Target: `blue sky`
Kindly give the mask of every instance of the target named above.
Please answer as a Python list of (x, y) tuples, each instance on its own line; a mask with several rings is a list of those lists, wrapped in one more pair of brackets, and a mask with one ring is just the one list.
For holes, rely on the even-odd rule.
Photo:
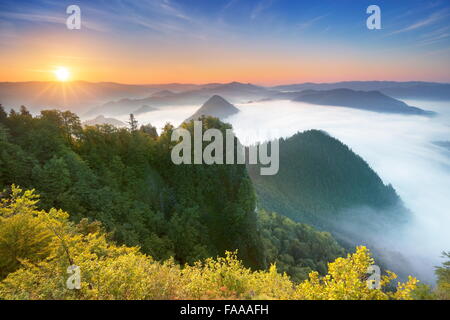
[[(132, 71), (140, 62), (144, 70), (155, 70), (150, 79), (146, 80), (144, 75), (139, 75), (135, 81), (142, 82), (173, 79), (163, 76), (159, 66), (164, 65), (175, 76), (179, 70), (184, 79), (193, 73), (194, 81), (225, 81), (233, 78), (231, 71), (236, 69), (239, 80), (251, 80), (261, 78), (261, 82), (278, 82), (308, 79), (319, 81), (345, 80), (352, 76), (358, 79), (376, 79), (387, 78), (450, 81), (450, 0), (419, 1), (415, 0), (366, 1), (362, 0), (285, 1), (281, 0), (176, 0), (67, 1), (63, 0), (43, 1), (19, 1), (1, 0), (0, 10), (0, 58), (11, 60), (23, 48), (36, 48), (36, 66), (27, 61), (25, 70), (41, 70), (45, 56), (69, 56), (68, 49), (81, 59), (94, 59), (102, 54), (113, 70), (115, 65), (120, 72), (105, 72), (106, 65), (92, 78), (119, 76), (127, 65)], [(73, 3), (79, 5), (82, 13), (82, 30), (70, 31), (65, 28), (65, 8)], [(366, 7), (376, 3), (381, 9), (382, 30), (368, 30), (366, 26)], [(41, 43), (36, 43), (36, 38), (46, 38), (61, 45), (52, 44), (47, 51)], [(81, 75), (88, 76), (86, 68), (94, 66), (92, 62), (75, 66)], [(384, 75), (373, 64), (392, 70)], [(273, 77), (263, 75), (261, 70), (265, 65)], [(6, 70), (0, 69), (0, 76), (5, 77)], [(55, 62), (69, 64), (74, 62), (64, 60)], [(301, 73), (299, 77), (289, 68)], [(74, 43), (78, 44), (78, 50), (72, 47)], [(133, 79), (126, 76), (128, 83)]]

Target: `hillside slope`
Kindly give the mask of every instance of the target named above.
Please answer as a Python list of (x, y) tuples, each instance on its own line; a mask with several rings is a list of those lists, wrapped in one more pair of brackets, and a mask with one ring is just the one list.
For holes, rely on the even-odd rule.
[(401, 101), (385, 95), (378, 91), (357, 91), (349, 89), (335, 89), (324, 91), (306, 90), (299, 93), (292, 101), (297, 101), (320, 105), (325, 105), (340, 106), (378, 112), (389, 113), (424, 115), (432, 115), (433, 112), (423, 110), (416, 107), (412, 107)]
[(295, 220), (314, 225), (321, 228), (328, 228), (336, 223), (340, 222), (340, 216), (352, 208), (365, 207), (377, 210), (383, 210), (401, 205), (401, 201), (391, 185), (385, 185), (379, 177), (364, 160), (353, 152), (345, 145), (336, 139), (321, 131), (311, 130), (280, 140), (280, 168), (277, 175), (269, 176), (260, 176), (258, 165), (248, 165), (250, 175), (255, 186), (262, 207), (281, 213)]
[[(326, 264), (342, 254), (342, 249), (330, 235), (326, 235), (311, 228), (290, 222), (273, 214), (261, 220), (261, 213), (255, 212), (256, 203), (253, 186), (244, 165), (174, 165), (171, 160), (171, 150), (175, 143), (171, 141), (172, 126), (167, 124), (160, 136), (150, 132), (144, 127), (134, 131), (111, 126), (83, 127), (75, 114), (53, 110), (43, 111), (39, 117), (32, 117), (25, 108), (8, 116), (0, 106), (0, 190), (6, 189), (3, 194), (8, 194), (12, 184), (34, 190), (40, 194), (39, 209), (59, 208), (69, 212), (73, 221), (78, 222), (84, 218), (100, 221), (118, 244), (139, 246), (141, 251), (158, 260), (164, 260), (173, 257), (180, 264), (191, 263), (209, 257), (222, 256), (226, 250), (238, 252), (245, 265), (257, 269), (264, 269), (277, 260), (296, 279), (305, 279), (308, 271), (317, 270), (323, 273)], [(204, 118), (205, 128), (224, 130), (231, 127), (214, 118)], [(193, 130), (193, 122), (182, 124), (187, 130)], [(304, 254), (298, 255), (298, 247), (305, 248)], [(285, 245), (286, 240), (292, 242), (295, 247)]]
[(191, 116), (184, 121), (198, 120), (202, 116), (210, 116), (215, 117), (221, 119), (221, 120), (239, 112), (239, 109), (234, 106), (227, 101), (219, 95), (215, 95), (210, 98)]

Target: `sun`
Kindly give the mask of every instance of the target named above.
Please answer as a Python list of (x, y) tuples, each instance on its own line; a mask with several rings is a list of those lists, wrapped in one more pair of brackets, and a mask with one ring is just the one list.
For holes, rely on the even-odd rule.
[(70, 73), (69, 69), (65, 67), (58, 67), (53, 71), (58, 81), (60, 81), (64, 82), (69, 80), (71, 74)]

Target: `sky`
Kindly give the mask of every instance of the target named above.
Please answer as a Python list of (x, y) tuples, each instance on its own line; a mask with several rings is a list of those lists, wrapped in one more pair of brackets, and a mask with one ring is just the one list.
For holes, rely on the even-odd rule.
[[(91, 1), (59, 0), (37, 1), (1, 0), (0, 8), (0, 81), (54, 81), (54, 69), (62, 66), (70, 70), (70, 80), (104, 81), (139, 84), (166, 83), (201, 83), (238, 81), (266, 85), (307, 82), (330, 82), (356, 80), (391, 80), (406, 81), (413, 80), (450, 82), (450, 0), (419, 1), (415, 0), (353, 0), (292, 1), (280, 0), (104, 0)], [(381, 30), (369, 30), (366, 25), (368, 5), (377, 4), (381, 10)], [(68, 5), (78, 5), (81, 10), (81, 30), (69, 30), (66, 26)]]

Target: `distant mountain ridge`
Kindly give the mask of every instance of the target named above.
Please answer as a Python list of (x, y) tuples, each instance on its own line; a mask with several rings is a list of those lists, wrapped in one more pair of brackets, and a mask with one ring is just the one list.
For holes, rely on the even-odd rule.
[(142, 105), (141, 107), (132, 112), (135, 115), (137, 115), (153, 111), (157, 110), (156, 108), (146, 105)]
[(210, 116), (218, 118), (222, 120), (223, 119), (239, 112), (238, 108), (231, 104), (219, 95), (215, 95), (210, 98), (191, 116), (184, 121), (196, 120), (202, 116)]
[(329, 90), (342, 88), (356, 90), (371, 91), (376, 90), (382, 93), (395, 98), (404, 99), (444, 100), (450, 100), (450, 83), (425, 82), (421, 81), (398, 82), (394, 81), (342, 81), (344, 82), (328, 83), (313, 83), (309, 82), (305, 83), (282, 85), (274, 86), (269, 88), (276, 91), (288, 91), (317, 90)]
[(73, 81), (66, 83), (51, 81), (31, 81), (27, 82), (0, 82), (0, 102), (6, 109), (13, 108), (17, 109), (23, 104), (34, 114), (38, 114), (40, 110), (49, 109), (70, 110), (81, 114), (83, 118), (91, 118), (99, 115), (112, 116), (123, 115), (134, 112), (144, 105), (156, 108), (170, 106), (199, 105), (215, 94), (220, 95), (232, 103), (241, 103), (249, 101), (258, 101), (280, 99), (292, 99), (296, 93), (305, 90), (330, 90), (343, 88), (347, 89), (369, 91), (379, 91), (383, 94), (400, 99), (450, 100), (450, 84), (414, 81), (408, 82), (380, 81), (352, 81), (332, 83), (308, 83), (284, 85), (271, 87), (238, 82), (222, 83), (194, 84), (171, 83), (167, 84), (123, 84), (111, 82), (103, 82)]
[(204, 85), (194, 90), (190, 90), (172, 94), (167, 93), (162, 95), (159, 94), (140, 99), (123, 99), (116, 101), (112, 101), (92, 109), (88, 114), (94, 114), (103, 113), (111, 115), (117, 115), (126, 114), (145, 104), (157, 107), (183, 105), (197, 105), (202, 103), (214, 95), (218, 95), (225, 98), (233, 103), (266, 97), (275, 93), (263, 87), (236, 82), (233, 82), (225, 84), (210, 84)]
[[(176, 92), (198, 89), (201, 86), (192, 84), (178, 84), (138, 85), (109, 82), (72, 81), (67, 83), (52, 81), (30, 81), (26, 82), (0, 82), (0, 102), (6, 109), (11, 108), (18, 109), (21, 105), (25, 105), (31, 111), (36, 114), (41, 110), (48, 109), (70, 110), (81, 114), (101, 104), (114, 100), (128, 98), (143, 98), (162, 90), (169, 90)], [(107, 114), (102, 112), (93, 114), (87, 114), (88, 117), (96, 116), (100, 114)]]
[(175, 95), (176, 93), (172, 91), (168, 90), (160, 90), (162, 91), (158, 91), (152, 94), (151, 97), (165, 97)]
[(117, 127), (123, 127), (127, 125), (123, 122), (119, 120), (112, 118), (107, 118), (102, 115), (100, 115), (95, 118), (90, 120), (84, 121), (82, 124), (85, 126), (91, 126), (108, 124)]
[(419, 108), (410, 106), (401, 101), (388, 96), (378, 91), (357, 91), (350, 89), (341, 89), (335, 89), (323, 91), (311, 90), (305, 90), (295, 95), (294, 101), (298, 101), (321, 105), (325, 105), (340, 106), (378, 112), (407, 114), (426, 115), (431, 115), (435, 113), (423, 110)]

